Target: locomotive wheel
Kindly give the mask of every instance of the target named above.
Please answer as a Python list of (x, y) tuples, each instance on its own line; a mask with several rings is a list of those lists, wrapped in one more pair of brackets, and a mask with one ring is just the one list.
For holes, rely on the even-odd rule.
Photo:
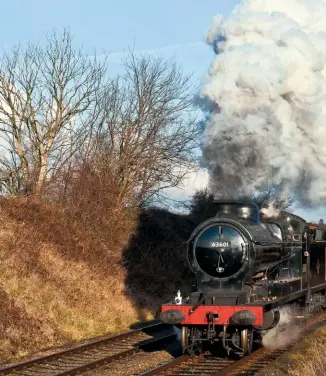
[(253, 338), (253, 330), (251, 329), (245, 329), (241, 331), (240, 338), (240, 346), (246, 355), (251, 353), (252, 352)]
[(202, 346), (197, 342), (193, 342), (193, 337), (199, 336), (199, 333), (197, 328), (187, 327), (189, 326), (183, 326), (181, 332), (181, 338), (182, 354), (192, 354), (196, 353), (197, 354), (201, 353), (202, 349)]
[(189, 349), (190, 344), (189, 335), (189, 330), (187, 326), (182, 326), (181, 333), (181, 338), (182, 354), (185, 354)]

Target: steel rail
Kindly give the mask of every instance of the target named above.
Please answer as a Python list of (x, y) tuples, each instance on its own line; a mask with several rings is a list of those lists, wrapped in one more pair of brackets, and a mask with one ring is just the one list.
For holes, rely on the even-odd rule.
[[(124, 332), (117, 335), (106, 336), (93, 339), (77, 346), (48, 355), (39, 357), (29, 360), (0, 368), (0, 375), (22, 375), (25, 373), (31, 375), (30, 371), (34, 375), (51, 375), (55, 376), (74, 375), (96, 367), (131, 355), (138, 352), (160, 344), (160, 343), (168, 342), (176, 338), (176, 332), (155, 336), (169, 327), (169, 326), (160, 322), (156, 322), (145, 327)], [(144, 339), (148, 334), (153, 335), (153, 338)], [(67, 369), (56, 371), (56, 368), (63, 368)], [(60, 366), (67, 361), (69, 364)]]

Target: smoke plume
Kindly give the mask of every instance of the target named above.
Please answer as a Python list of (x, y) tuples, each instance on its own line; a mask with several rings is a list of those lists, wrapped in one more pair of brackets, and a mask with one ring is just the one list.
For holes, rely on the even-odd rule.
[(280, 320), (277, 326), (269, 331), (263, 336), (262, 343), (264, 347), (270, 350), (278, 349), (284, 347), (294, 341), (300, 334), (301, 330), (299, 326), (294, 324), (291, 321), (291, 317), (297, 314), (291, 307), (282, 307), (280, 310)]
[(232, 198), (251, 195), (256, 191), (271, 187), (277, 187), (283, 195), (288, 191), (303, 204), (314, 206), (326, 199), (326, 0), (246, 0), (236, 7), (232, 14), (226, 17), (216, 16), (207, 35), (207, 41), (214, 49), (216, 56), (209, 70), (206, 82), (201, 91), (201, 98), (208, 113), (203, 140), (203, 157), (210, 176), (210, 188), (217, 197)]

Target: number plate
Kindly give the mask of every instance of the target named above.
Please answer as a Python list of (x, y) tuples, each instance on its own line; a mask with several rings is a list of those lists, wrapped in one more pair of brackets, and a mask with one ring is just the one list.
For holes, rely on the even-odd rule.
[(218, 242), (213, 242), (211, 243), (211, 247), (216, 248), (230, 248), (231, 246), (231, 242), (229, 241), (216, 241)]

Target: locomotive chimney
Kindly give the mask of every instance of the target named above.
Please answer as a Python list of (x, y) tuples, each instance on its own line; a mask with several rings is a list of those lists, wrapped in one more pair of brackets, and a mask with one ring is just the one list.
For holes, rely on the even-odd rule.
[(214, 204), (217, 210), (216, 216), (220, 216), (223, 217), (224, 215), (229, 216), (234, 216), (240, 219), (243, 219), (251, 221), (257, 224), (260, 222), (259, 209), (257, 205), (251, 202), (224, 201), (215, 201)]

